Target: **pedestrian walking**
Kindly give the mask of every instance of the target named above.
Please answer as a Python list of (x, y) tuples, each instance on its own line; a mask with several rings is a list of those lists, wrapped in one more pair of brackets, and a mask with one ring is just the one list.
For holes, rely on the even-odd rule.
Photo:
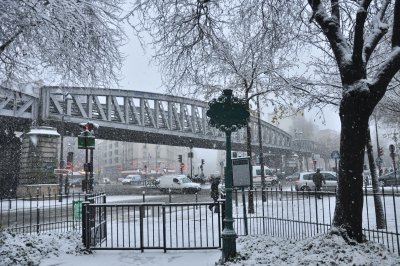
[(214, 212), (218, 212), (218, 205), (216, 204), (218, 200), (219, 196), (219, 189), (218, 187), (220, 183), (220, 178), (216, 177), (213, 177), (211, 181), (211, 186), (210, 195), (214, 202), (214, 204), (211, 204), (209, 207), (210, 210), (212, 210), (215, 205), (215, 209)]
[(322, 183), (322, 181), (325, 185), (326, 183), (324, 176), (320, 173), (320, 169), (317, 169), (316, 174), (315, 172), (312, 178), (313, 181), (316, 189), (316, 194), (319, 200), (321, 198), (321, 194), (319, 192), (321, 191)]

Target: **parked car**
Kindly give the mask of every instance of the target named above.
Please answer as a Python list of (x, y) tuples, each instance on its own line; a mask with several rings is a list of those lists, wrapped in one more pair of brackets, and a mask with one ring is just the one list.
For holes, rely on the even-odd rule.
[(285, 179), (290, 182), (295, 181), (299, 178), (299, 174), (301, 173), (297, 172), (295, 173), (294, 173), (286, 177)]
[(142, 182), (142, 177), (139, 175), (128, 175), (122, 180), (122, 184), (125, 185), (129, 185), (140, 182), (141, 180)]
[[(278, 179), (277, 175), (275, 175), (271, 169), (266, 166), (264, 166), (264, 171), (265, 181), (267, 186), (274, 186), (278, 184)], [(256, 166), (252, 166), (253, 184), (255, 186), (261, 186), (261, 166), (257, 165)]]
[(69, 178), (68, 182), (70, 187), (75, 186), (81, 186), (82, 182), (82, 178), (78, 178), (74, 177), (75, 178)]
[(201, 188), (200, 184), (192, 182), (186, 175), (165, 175), (158, 178), (157, 178), (155, 182), (157, 187), (164, 193), (170, 190), (171, 188), (171, 191), (183, 193), (194, 193), (198, 192), (202, 189)]
[[(295, 189), (298, 191), (311, 191), (315, 189), (315, 186), (313, 181), (312, 178), (315, 172), (300, 172), (297, 180), (295, 180)], [(326, 184), (323, 183), (321, 189), (323, 191), (336, 191), (337, 187), (337, 176), (335, 172), (329, 171), (321, 171), (321, 174), (324, 176)]]
[[(395, 177), (395, 173), (394, 171), (382, 176), (378, 178), (379, 185), (382, 186), (393, 186), (400, 185), (400, 170), (396, 172), (396, 178)], [(396, 180), (397, 178), (397, 183), (396, 185)]]
[(103, 178), (102, 181), (102, 183), (107, 184), (111, 184), (111, 182), (109, 178)]

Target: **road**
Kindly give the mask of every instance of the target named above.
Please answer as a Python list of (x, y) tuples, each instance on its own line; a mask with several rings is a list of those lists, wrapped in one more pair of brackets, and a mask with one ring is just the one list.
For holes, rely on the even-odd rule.
[[(170, 197), (168, 193), (166, 194), (162, 193), (159, 189), (152, 187), (148, 187), (137, 185), (108, 184), (100, 184), (94, 187), (94, 192), (103, 192), (109, 197), (118, 198), (119, 195), (121, 199), (124, 203), (138, 203), (143, 201), (143, 194), (145, 194), (145, 202), (169, 202)], [(185, 194), (171, 193), (171, 201), (175, 203), (180, 202), (196, 202), (196, 194)], [(210, 184), (206, 184), (202, 186), (202, 190), (197, 193), (197, 202), (208, 202), (212, 201), (210, 194)], [(75, 188), (71, 189), (71, 193), (73, 191), (76, 193), (82, 193), (80, 186)], [(126, 196), (135, 196), (128, 200), (129, 197), (123, 197)]]

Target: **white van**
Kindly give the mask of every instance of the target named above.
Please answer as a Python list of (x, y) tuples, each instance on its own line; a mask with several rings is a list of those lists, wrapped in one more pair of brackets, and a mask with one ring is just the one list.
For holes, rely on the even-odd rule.
[[(274, 174), (273, 173), (272, 169), (271, 169), (266, 166), (264, 166), (264, 173), (266, 185), (270, 186), (274, 186), (278, 184), (278, 179), (276, 175)], [(253, 184), (255, 186), (261, 186), (261, 166), (259, 165), (255, 165), (257, 166), (252, 166)]]
[(157, 178), (155, 182), (157, 187), (164, 193), (170, 191), (168, 190), (184, 193), (195, 193), (200, 191), (201, 190), (201, 186), (197, 183), (192, 182), (186, 175), (165, 175), (158, 178)]

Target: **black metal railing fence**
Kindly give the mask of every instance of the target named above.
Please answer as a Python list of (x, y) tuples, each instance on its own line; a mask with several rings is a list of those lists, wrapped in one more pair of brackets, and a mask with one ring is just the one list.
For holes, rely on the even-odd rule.
[[(296, 191), (291, 188), (282, 189), (278, 187), (261, 190), (254, 189), (253, 193), (254, 199), (254, 213), (248, 213), (248, 202), (245, 203), (245, 209), (243, 205), (241, 190), (235, 190), (233, 197), (233, 212), (235, 223), (235, 230), (238, 235), (253, 235), (264, 234), (291, 239), (299, 240), (315, 236), (319, 234), (327, 233), (331, 227), (333, 218), (336, 199), (336, 192), (300, 191)], [(386, 245), (392, 252), (396, 252), (400, 255), (399, 215), (397, 209), (400, 204), (400, 195), (395, 188), (386, 188), (382, 187), (380, 192), (376, 194), (380, 197), (383, 204), (383, 213), (385, 217), (385, 228), (378, 230), (377, 226), (374, 199), (374, 193), (369, 189), (365, 188), (364, 193), (363, 224), (363, 231), (368, 239)], [(244, 198), (248, 200), (248, 189)], [(264, 192), (264, 201), (261, 199)]]
[(82, 240), (87, 249), (121, 249), (140, 250), (151, 249), (174, 250), (197, 249), (213, 249), (221, 247), (221, 213), (219, 210), (220, 204), (215, 204), (218, 212), (210, 211), (209, 207), (215, 203), (160, 203), (92, 204), (85, 202), (83, 205), (83, 221), (84, 227)]
[(46, 231), (54, 231), (58, 232), (75, 231), (81, 230), (82, 223), (81, 210), (82, 202), (87, 201), (95, 203), (100, 203), (105, 202), (105, 196), (103, 193), (91, 194), (71, 193), (67, 195), (38, 194), (22, 198), (0, 198), (0, 229), (18, 233), (35, 234)]

